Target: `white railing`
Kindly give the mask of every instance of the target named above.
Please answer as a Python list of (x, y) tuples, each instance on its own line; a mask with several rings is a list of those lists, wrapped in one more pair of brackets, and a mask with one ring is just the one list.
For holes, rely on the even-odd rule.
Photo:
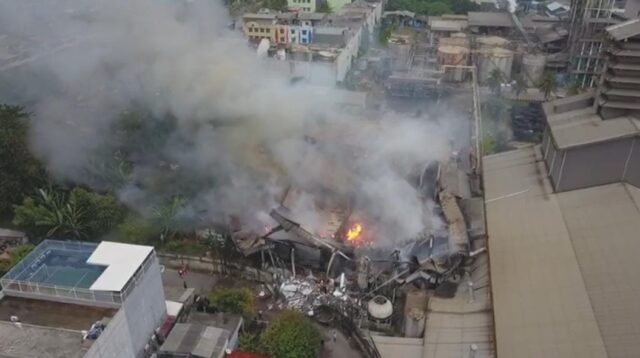
[(94, 250), (97, 245), (92, 243), (74, 242), (47, 240), (37, 247), (19, 263), (15, 266), (4, 276), (0, 279), (0, 283), (3, 291), (9, 295), (13, 293), (31, 296), (38, 296), (47, 297), (51, 299), (58, 299), (106, 304), (112, 306), (119, 306), (131, 293), (138, 284), (143, 276), (157, 259), (154, 251), (141, 265), (141, 266), (123, 288), (120, 292), (98, 291), (82, 288), (59, 285), (55, 285), (32, 281), (18, 279), (46, 250), (55, 249), (70, 251), (70, 250), (85, 251)]

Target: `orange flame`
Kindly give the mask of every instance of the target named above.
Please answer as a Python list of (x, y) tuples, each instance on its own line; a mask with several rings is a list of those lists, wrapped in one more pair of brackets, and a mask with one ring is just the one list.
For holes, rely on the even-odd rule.
[(360, 235), (362, 231), (362, 227), (360, 224), (356, 224), (351, 228), (349, 229), (346, 235), (348, 241), (353, 241), (357, 239)]

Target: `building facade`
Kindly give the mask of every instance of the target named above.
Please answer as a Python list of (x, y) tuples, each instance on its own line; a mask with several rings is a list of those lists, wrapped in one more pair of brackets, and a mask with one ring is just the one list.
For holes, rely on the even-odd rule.
[(306, 12), (316, 12), (317, 6), (317, 1), (315, 0), (287, 0), (287, 5), (289, 9), (290, 10), (294, 10)]
[(603, 35), (605, 32), (605, 28), (615, 23), (616, 19), (612, 17), (614, 8), (615, 0), (572, 0), (570, 8), (569, 47), (569, 66), (572, 80), (581, 87), (594, 87), (597, 83), (597, 78), (600, 72), (602, 65)]

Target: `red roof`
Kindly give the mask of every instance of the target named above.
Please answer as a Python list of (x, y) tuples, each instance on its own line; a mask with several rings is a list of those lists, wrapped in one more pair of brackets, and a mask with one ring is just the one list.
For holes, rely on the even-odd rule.
[(239, 351), (235, 351), (225, 356), (227, 357), (225, 358), (269, 358), (268, 356), (262, 355), (255, 353), (243, 352)]

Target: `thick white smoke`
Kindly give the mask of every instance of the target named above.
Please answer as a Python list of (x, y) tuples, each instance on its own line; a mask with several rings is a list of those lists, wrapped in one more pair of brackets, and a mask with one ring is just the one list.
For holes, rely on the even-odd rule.
[[(230, 20), (224, 7), (212, 1), (128, 0), (60, 0), (46, 1), (24, 0), (0, 0), (0, 32), (26, 43), (28, 62), (14, 68), (5, 68), (0, 74), (10, 81), (11, 87), (24, 89), (23, 95), (35, 117), (32, 146), (46, 161), (53, 174), (79, 182), (86, 182), (86, 168), (92, 164), (92, 155), (113, 139), (106, 134), (120, 115), (134, 104), (151, 112), (150, 120), (170, 115), (176, 118), (176, 127), (158, 152), (173, 164), (163, 170), (216, 180), (194, 183), (184, 213), (223, 223), (231, 213), (260, 228), (263, 215), (277, 204), (284, 189), (291, 184), (316, 197), (331, 192), (350, 198), (359, 210), (371, 216), (389, 239), (412, 237), (432, 221), (432, 214), (407, 179), (408, 175), (429, 161), (446, 159), (450, 151), (448, 129), (443, 126), (412, 119), (388, 116), (381, 120), (350, 116), (332, 109), (333, 95), (318, 97), (301, 85), (291, 86), (288, 79), (267, 69), (239, 33), (228, 29)], [(131, 181), (119, 190), (119, 196), (131, 206), (143, 212), (161, 199), (144, 185), (153, 176), (158, 176), (157, 161), (139, 161), (132, 169)], [(313, 215), (313, 201), (306, 197), (302, 204), (306, 209), (304, 215)]]

